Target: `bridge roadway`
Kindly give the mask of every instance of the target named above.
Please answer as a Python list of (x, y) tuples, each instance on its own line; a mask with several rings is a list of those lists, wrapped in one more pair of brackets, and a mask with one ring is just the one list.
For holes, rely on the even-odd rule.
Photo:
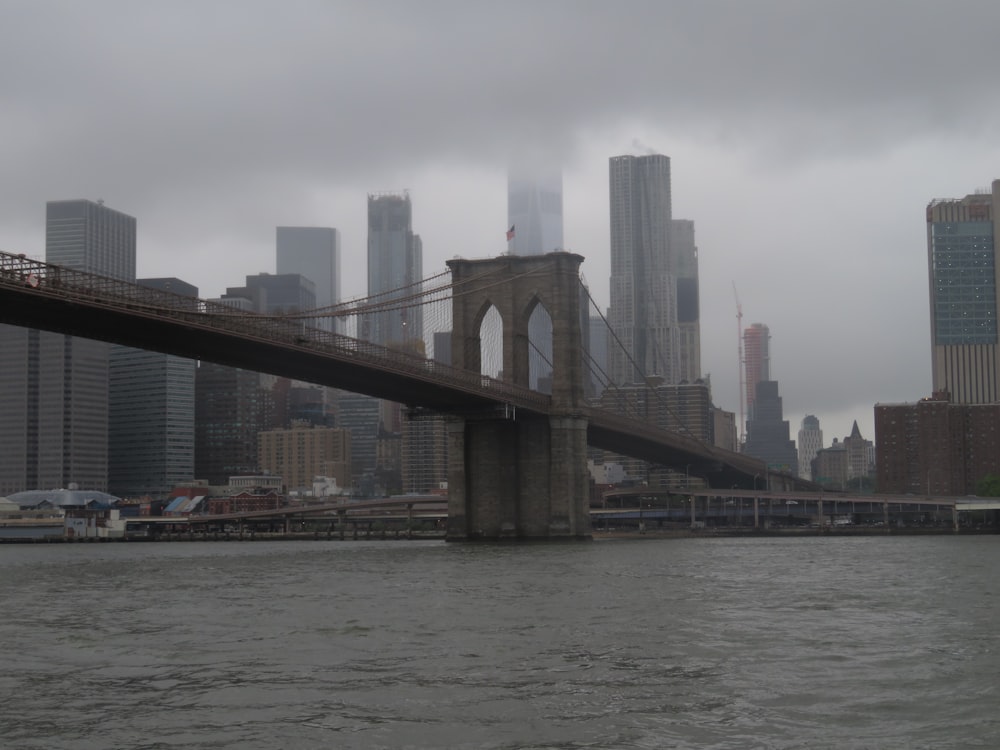
[[(547, 395), (389, 348), (306, 326), (302, 321), (243, 312), (224, 305), (149, 288), (0, 252), (0, 322), (89, 338), (253, 370), (343, 389), (445, 414), (516, 417), (518, 409), (539, 415), (549, 415), (551, 400)], [(699, 440), (589, 406), (583, 415), (588, 419), (588, 445), (679, 469), (717, 486), (749, 486), (768, 471), (762, 461), (711, 446)], [(770, 472), (772, 482), (781, 482), (789, 488), (814, 486), (791, 476)]]

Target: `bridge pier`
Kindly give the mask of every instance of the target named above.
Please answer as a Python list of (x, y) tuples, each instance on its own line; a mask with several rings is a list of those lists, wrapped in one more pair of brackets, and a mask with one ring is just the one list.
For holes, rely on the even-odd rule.
[(579, 272), (582, 256), (560, 252), (541, 256), (513, 256), (473, 261), (458, 259), (448, 261), (456, 288), (460, 285), (464, 293), (453, 296), (452, 365), (476, 372), (481, 372), (481, 324), (488, 310), (495, 307), (503, 322), (503, 381), (528, 388), (529, 318), (537, 305), (544, 305), (552, 321), (552, 405), (547, 415), (522, 409), (451, 417), (448, 423), (449, 473), (448, 540), (588, 539), (591, 535), (589, 511), (589, 474), (587, 470), (587, 419), (584, 415), (584, 389)]
[[(521, 415), (514, 419), (454, 418), (449, 423), (449, 493), (448, 536), (449, 540), (478, 540), (588, 538), (591, 532), (589, 518), (589, 482), (586, 472), (586, 419)], [(577, 471), (582, 456), (584, 472)]]

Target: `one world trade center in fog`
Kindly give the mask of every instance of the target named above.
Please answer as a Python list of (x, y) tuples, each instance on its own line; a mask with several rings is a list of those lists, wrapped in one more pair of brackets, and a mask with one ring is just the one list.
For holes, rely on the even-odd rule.
[(507, 250), (512, 254), (521, 255), (539, 255), (563, 249), (563, 211), (561, 170), (557, 167), (544, 167), (522, 164), (512, 164), (508, 173), (508, 225), (514, 228), (514, 233)]
[[(508, 171), (508, 225), (511, 229), (508, 242), (508, 252), (517, 255), (540, 255), (563, 249), (563, 211), (561, 170), (555, 166), (522, 161), (512, 163)], [(539, 309), (534, 312), (529, 323), (529, 337), (532, 345), (529, 351), (529, 367), (530, 387), (549, 393), (551, 377), (552, 337), (551, 321), (546, 312)]]

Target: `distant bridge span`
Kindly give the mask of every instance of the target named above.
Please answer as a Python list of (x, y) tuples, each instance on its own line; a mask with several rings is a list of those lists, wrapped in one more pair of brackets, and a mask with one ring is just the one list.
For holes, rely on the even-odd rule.
[[(523, 387), (346, 336), (305, 326), (301, 321), (244, 312), (223, 305), (82, 272), (6, 253), (0, 253), (0, 323), (37, 328), (259, 371), (374, 396), (441, 413), (469, 417), (504, 414), (514, 419), (520, 409), (535, 415), (549, 415), (552, 397)], [(579, 416), (588, 419), (587, 442), (593, 446), (680, 469), (720, 487), (748, 487), (768, 471), (762, 461), (711, 446), (695, 439), (587, 405)], [(769, 472), (772, 488), (807, 489), (814, 485), (787, 475)]]

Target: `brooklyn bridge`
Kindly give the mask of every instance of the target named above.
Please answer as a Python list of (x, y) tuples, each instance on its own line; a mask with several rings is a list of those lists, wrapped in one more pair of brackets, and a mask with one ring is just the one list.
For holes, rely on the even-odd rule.
[[(506, 256), (477, 260), (448, 260), (448, 269), (415, 285), (406, 294), (362, 299), (325, 309), (264, 315), (34, 260), (21, 255), (0, 253), (0, 323), (31, 327), (259, 371), (403, 403), (415, 411), (446, 415), (448, 434), (448, 538), (584, 538), (589, 536), (587, 447), (598, 448), (672, 469), (709, 487), (754, 489), (763, 476), (774, 491), (805, 489), (812, 486), (748, 456), (721, 449), (677, 423), (677, 429), (661, 429), (644, 413), (631, 413), (624, 407), (635, 399), (597, 399), (588, 384), (597, 382), (602, 393), (615, 387), (588, 356), (583, 330), (590, 296), (580, 278), (581, 256), (564, 251), (541, 256)], [(420, 350), (375, 345), (358, 334), (367, 316), (390, 310), (401, 314), (417, 308), (445, 310), (436, 326), (450, 332), (450, 364), (426, 357)], [(551, 318), (551, 387), (548, 393), (530, 387), (531, 314), (541, 306)], [(486, 313), (497, 314), (503, 329), (493, 340), (484, 334)], [(484, 374), (484, 361), (493, 358), (501, 364), (495, 376)], [(427, 336), (429, 315), (421, 315)]]

